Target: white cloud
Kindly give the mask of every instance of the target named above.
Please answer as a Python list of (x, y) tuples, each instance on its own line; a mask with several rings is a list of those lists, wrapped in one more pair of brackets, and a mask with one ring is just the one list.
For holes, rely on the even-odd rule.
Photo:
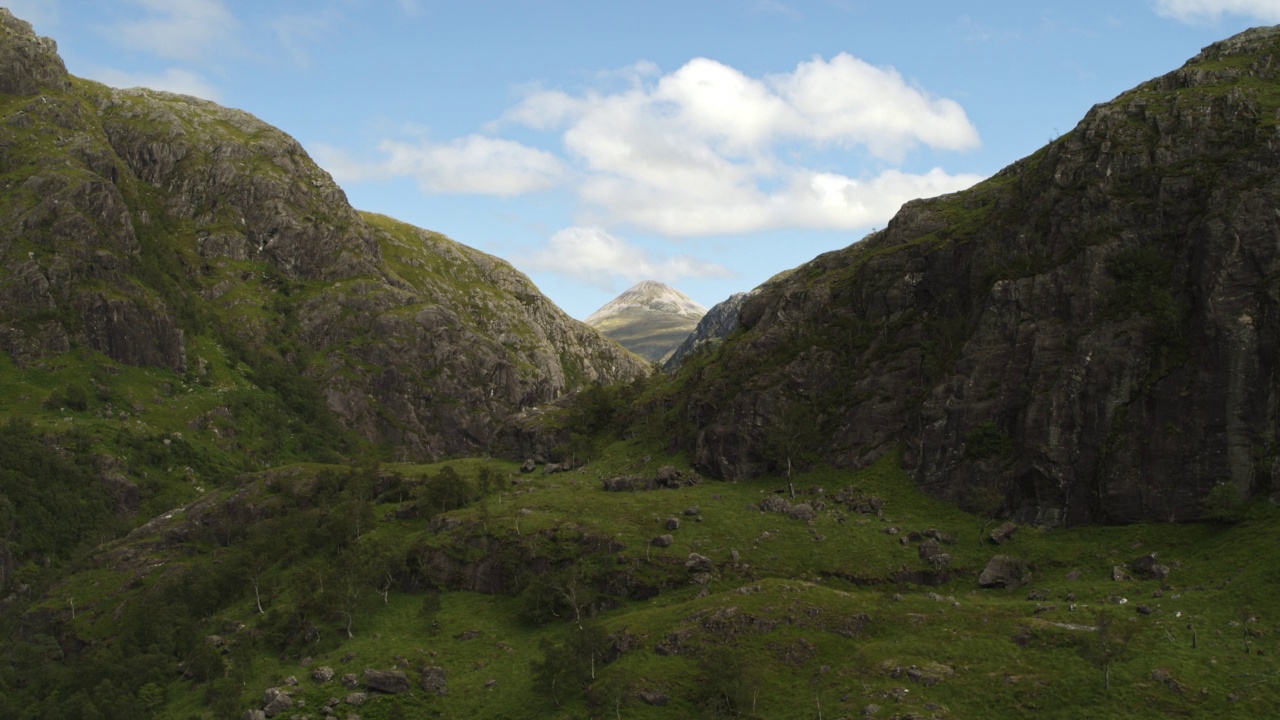
[(672, 73), (655, 78), (649, 66), (636, 66), (625, 88), (611, 92), (590, 91), (575, 95), (556, 90), (534, 91), (504, 115), (504, 121), (542, 130), (562, 130), (564, 147), (586, 170), (578, 189), (589, 210), (584, 214), (594, 224), (624, 223), (672, 236), (706, 235), (789, 227), (849, 229), (885, 221), (905, 199), (961, 189), (980, 179), (975, 176), (950, 176), (937, 169), (923, 176), (884, 170), (871, 179), (860, 180), (805, 168), (805, 157), (832, 151), (870, 155), (881, 163), (895, 163), (920, 146), (953, 152), (978, 146), (978, 134), (957, 102), (935, 97), (906, 81), (895, 69), (875, 67), (844, 53), (828, 61), (819, 58), (799, 64), (792, 73), (753, 78), (732, 67), (704, 58), (694, 59)]
[(548, 190), (560, 184), (567, 173), (564, 163), (551, 153), (508, 140), (477, 135), (473, 135), (444, 144), (385, 141), (378, 147), (387, 159), (372, 163), (355, 160), (341, 150), (325, 145), (316, 146), (317, 161), (341, 183), (397, 177), (414, 177), (425, 192), (488, 195), (507, 197)]
[(148, 12), (148, 18), (119, 24), (114, 31), (115, 38), (128, 47), (172, 59), (188, 61), (198, 61), (206, 58), (214, 51), (222, 51), (235, 44), (239, 23), (221, 0), (132, 0), (133, 4), (140, 6)]
[(1270, 23), (1280, 22), (1280, 1), (1274, 0), (1155, 0), (1156, 13), (1189, 24), (1218, 21), (1223, 15), (1234, 15), (1251, 18)]
[(519, 262), (528, 269), (555, 273), (611, 290), (611, 280), (619, 276), (630, 282), (649, 279), (671, 282), (684, 278), (733, 277), (732, 271), (721, 265), (685, 255), (658, 258), (645, 249), (626, 242), (602, 229), (594, 227), (571, 227), (559, 231), (550, 238), (547, 247)]
[(113, 87), (128, 88), (140, 87), (190, 95), (217, 102), (221, 100), (221, 92), (198, 75), (182, 69), (170, 68), (158, 74), (148, 73), (132, 73), (110, 68), (98, 68), (91, 71), (91, 78)]

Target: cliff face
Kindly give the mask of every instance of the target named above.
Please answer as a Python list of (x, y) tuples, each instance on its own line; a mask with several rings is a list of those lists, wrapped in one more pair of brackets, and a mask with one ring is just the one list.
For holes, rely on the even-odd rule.
[(750, 293), (735, 293), (725, 300), (715, 305), (699, 320), (697, 325), (693, 330), (669, 356), (664, 363), (664, 369), (668, 371), (676, 369), (685, 358), (699, 348), (710, 343), (718, 342), (739, 328), (738, 314)]
[[(1211, 489), (1223, 482), (1257, 495), (1280, 484), (1280, 173), (1280, 29), (1255, 29), (1206, 49), (1182, 68), (1092, 109), (1075, 130), (967, 192), (905, 205), (887, 228), (843, 250), (821, 256), (749, 298), (740, 315), (745, 331), (731, 339), (716, 360), (684, 368), (687, 409), (696, 431), (685, 439), (702, 470), (728, 478), (751, 475), (778, 463), (777, 437), (803, 437), (826, 461), (860, 467), (905, 442), (907, 466), (921, 486), (933, 495), (968, 504), (985, 485), (999, 490), (1004, 512), (1040, 522), (1122, 522), (1197, 518)], [(809, 408), (815, 426), (796, 427), (794, 407)]]
[(370, 441), (398, 446), (405, 457), (431, 457), (485, 448), (507, 415), (587, 383), (634, 378), (648, 371), (643, 364), (554, 306), (508, 264), (432, 233), (352, 210), (344, 194), (292, 138), (243, 112), (188, 97), (142, 90), (120, 91), (68, 76), (51, 40), (36, 37), (29, 25), (0, 10), (0, 337), (0, 348), (21, 368), (38, 369), (66, 352), (84, 348), (128, 366), (160, 366), (198, 380), (219, 356), (247, 349), (323, 386), (330, 411)]

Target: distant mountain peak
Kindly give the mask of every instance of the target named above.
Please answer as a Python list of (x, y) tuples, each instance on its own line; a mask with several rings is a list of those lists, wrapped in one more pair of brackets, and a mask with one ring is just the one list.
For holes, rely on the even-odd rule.
[(650, 280), (642, 280), (602, 307), (585, 320), (589, 325), (632, 308), (644, 308), (657, 312), (678, 315), (692, 319), (695, 323), (707, 312), (706, 308), (678, 290), (658, 281)]
[(625, 348), (652, 362), (662, 362), (687, 337), (707, 311), (704, 307), (678, 290), (658, 281), (644, 280), (633, 286), (589, 316), (585, 322), (615, 340)]

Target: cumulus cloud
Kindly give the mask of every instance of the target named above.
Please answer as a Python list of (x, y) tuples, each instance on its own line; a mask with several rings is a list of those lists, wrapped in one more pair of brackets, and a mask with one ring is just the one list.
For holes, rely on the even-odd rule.
[(115, 37), (126, 46), (171, 59), (187, 61), (199, 61), (234, 44), (239, 23), (221, 0), (132, 0), (133, 4), (141, 6), (149, 15), (144, 19), (122, 23), (115, 30)]
[(756, 78), (711, 59), (696, 58), (672, 73), (655, 77), (647, 66), (630, 73), (628, 87), (610, 92), (590, 91), (576, 95), (557, 90), (535, 90), (504, 115), (504, 121), (542, 130), (561, 130), (565, 149), (586, 168), (579, 191), (596, 223), (624, 223), (678, 237), (789, 227), (849, 229), (886, 220), (905, 199), (961, 189), (980, 179), (975, 176), (949, 176), (938, 169), (922, 176), (890, 171), (865, 180), (810, 170), (794, 159), (798, 155), (831, 150), (867, 154), (880, 163), (898, 163), (918, 147), (957, 152), (978, 146), (979, 135), (959, 103), (932, 95), (906, 81), (895, 69), (873, 66), (845, 53), (828, 60), (818, 58), (799, 64), (793, 72)]
[(723, 266), (686, 255), (659, 257), (645, 249), (627, 242), (600, 228), (594, 227), (571, 227), (559, 231), (550, 238), (547, 247), (521, 260), (520, 264), (529, 269), (555, 273), (589, 283), (605, 289), (611, 289), (611, 280), (620, 277), (630, 282), (646, 279), (674, 282), (684, 278), (726, 278), (734, 276), (731, 270)]
[(182, 69), (170, 68), (160, 73), (132, 73), (110, 68), (98, 68), (90, 72), (91, 78), (113, 87), (128, 88), (140, 87), (189, 95), (217, 102), (221, 100), (221, 93), (212, 85), (198, 75)]
[(370, 163), (356, 160), (341, 150), (325, 145), (316, 146), (317, 161), (341, 183), (397, 177), (414, 177), (426, 193), (473, 194), (507, 197), (548, 190), (560, 184), (567, 172), (564, 163), (554, 154), (504, 139), (472, 135), (446, 143), (383, 141), (379, 147), (386, 160)]
[(1218, 21), (1223, 15), (1233, 15), (1255, 19), (1270, 23), (1280, 22), (1280, 3), (1275, 0), (1156, 0), (1155, 7), (1158, 14), (1189, 24)]

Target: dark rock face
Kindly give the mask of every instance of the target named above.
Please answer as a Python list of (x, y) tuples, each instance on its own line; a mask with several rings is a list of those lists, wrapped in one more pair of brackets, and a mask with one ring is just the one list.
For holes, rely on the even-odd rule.
[(438, 696), (444, 696), (448, 694), (447, 671), (443, 668), (434, 666), (423, 669), (419, 682), (419, 686), (426, 692)]
[(220, 345), (283, 359), (324, 390), (324, 400), (342, 425), (373, 442), (395, 446), (403, 459), (430, 458), (496, 448), (512, 415), (590, 384), (635, 379), (650, 372), (642, 362), (584, 324), (569, 318), (509, 264), (430, 232), (351, 209), (343, 192), (294, 139), (244, 112), (185, 96), (146, 90), (117, 90), (86, 82), (72, 83), (52, 41), (35, 36), (30, 26), (0, 9), (0, 93), (10, 97), (0, 117), (0, 171), (10, 178), (0, 198), (0, 348), (21, 368), (31, 368), (63, 352), (86, 347), (124, 365), (163, 367), (180, 375), (211, 361), (192, 348)]
[(1039, 524), (1186, 520), (1197, 518), (1210, 487), (1223, 478), (1257, 495), (1280, 484), (1275, 441), (1280, 424), (1280, 215), (1280, 151), (1272, 140), (1277, 103), (1270, 89), (1280, 78), (1280, 29), (1259, 29), (1211, 46), (1181, 69), (1094, 108), (1073, 131), (969, 191), (906, 204), (888, 227), (843, 250), (824, 255), (758, 290), (739, 311), (744, 332), (729, 339), (717, 356), (720, 372), (701, 376), (691, 368), (687, 407), (698, 432), (682, 439), (701, 473), (723, 478), (750, 477), (780, 462), (764, 452), (800, 406), (817, 419), (812, 446), (834, 465), (861, 468), (905, 443), (904, 464), (925, 492), (963, 504), (976, 486), (996, 485), (1016, 521)]
[(721, 340), (729, 335), (739, 327), (738, 312), (750, 293), (736, 293), (712, 307), (699, 321), (695, 328), (664, 362), (664, 370), (671, 371), (678, 368), (685, 358), (701, 346)]

